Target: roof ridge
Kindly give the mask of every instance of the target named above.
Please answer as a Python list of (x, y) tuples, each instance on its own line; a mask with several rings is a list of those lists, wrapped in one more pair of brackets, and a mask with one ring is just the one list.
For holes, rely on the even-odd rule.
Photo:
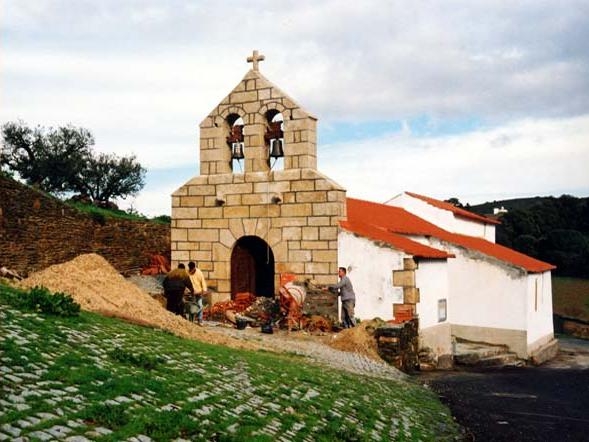
[(412, 192), (406, 191), (405, 193), (410, 196), (421, 200), (435, 207), (452, 212), (459, 217), (466, 218), (491, 224), (501, 224), (501, 222), (497, 220), (471, 212), (463, 208), (457, 207), (450, 203), (430, 197)]

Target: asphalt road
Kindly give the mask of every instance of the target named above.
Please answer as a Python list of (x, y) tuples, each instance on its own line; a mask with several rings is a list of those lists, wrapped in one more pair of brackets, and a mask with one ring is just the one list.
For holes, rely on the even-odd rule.
[(466, 429), (466, 441), (589, 441), (589, 342), (568, 338), (559, 338), (561, 350), (555, 359), (539, 367), (530, 367), (476, 370), (463, 370), (448, 372), (438, 372), (417, 375), (417, 379), (430, 386), (450, 408), (458, 423)]

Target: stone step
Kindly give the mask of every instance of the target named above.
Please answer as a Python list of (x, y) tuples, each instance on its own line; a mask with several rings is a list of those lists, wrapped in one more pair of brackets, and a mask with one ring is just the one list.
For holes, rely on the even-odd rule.
[(518, 358), (515, 353), (505, 353), (479, 359), (476, 364), (477, 367), (516, 367), (525, 365), (524, 361)]
[(520, 360), (515, 353), (509, 351), (506, 346), (481, 343), (467, 342), (458, 342), (455, 346), (454, 362), (458, 365), (485, 367), (516, 366), (522, 366), (524, 362)]

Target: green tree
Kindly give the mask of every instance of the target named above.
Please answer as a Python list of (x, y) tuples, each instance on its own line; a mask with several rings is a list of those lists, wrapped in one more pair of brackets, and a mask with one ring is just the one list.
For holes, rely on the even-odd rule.
[(98, 156), (90, 158), (83, 169), (79, 171), (73, 190), (83, 195), (87, 195), (96, 203), (100, 205), (108, 204), (113, 199), (119, 197), (125, 198), (126, 196), (133, 195), (140, 191), (143, 187), (146, 170), (137, 162), (135, 156), (121, 157), (111, 154), (99, 154)]
[(94, 139), (91, 133), (83, 128), (77, 128), (70, 125), (56, 129), (52, 128), (46, 129), (39, 126), (33, 129), (29, 128), (23, 121), (5, 123), (2, 127), (2, 134), (3, 144), (0, 153), (0, 166), (16, 173), (19, 177), (27, 183), (50, 193), (62, 193), (70, 190), (74, 177), (75, 171), (79, 170), (91, 155), (91, 148), (94, 144)]
[(110, 154), (95, 154), (92, 148), (95, 139), (89, 130), (68, 125), (64, 127), (46, 129), (39, 126), (31, 130), (23, 121), (4, 123), (1, 131), (3, 142), (0, 154), (0, 168), (10, 173), (16, 173), (20, 179), (47, 192), (56, 194), (75, 193), (84, 198), (89, 197), (94, 204), (107, 205), (115, 198), (133, 195), (143, 189), (146, 170), (138, 163), (135, 156), (120, 157)]
[(532, 256), (538, 256), (538, 250), (539, 240), (531, 235), (524, 234), (516, 237), (513, 242), (513, 248), (527, 255)]
[(464, 206), (459, 200), (459, 199), (455, 197), (451, 197), (451, 198), (444, 200), (444, 201), (453, 205), (460, 208), (463, 208)]
[(587, 265), (589, 254), (589, 242), (585, 236), (579, 231), (567, 229), (559, 229), (549, 232), (540, 244), (539, 250), (540, 258), (557, 265), (557, 274), (564, 276), (589, 277), (589, 271)]

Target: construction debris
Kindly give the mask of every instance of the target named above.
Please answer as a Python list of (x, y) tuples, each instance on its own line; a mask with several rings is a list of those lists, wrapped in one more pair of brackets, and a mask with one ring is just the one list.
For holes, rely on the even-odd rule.
[(24, 278), (18, 274), (18, 273), (3, 266), (4, 267), (0, 267), (0, 277), (11, 279), (21, 280)]
[(382, 320), (377, 318), (367, 321), (363, 321), (355, 327), (344, 329), (334, 336), (329, 345), (334, 348), (339, 350), (358, 353), (374, 360), (382, 361), (374, 335), (376, 329), (387, 324)]
[(209, 308), (205, 313), (207, 313), (208, 319), (221, 320), (226, 317), (226, 312), (241, 313), (253, 304), (256, 300), (256, 296), (251, 293), (237, 293), (233, 300), (218, 302)]
[[(54, 292), (61, 292), (70, 294), (83, 310), (92, 311), (108, 316), (120, 318), (136, 324), (167, 330), (181, 337), (201, 340), (206, 342), (238, 348), (257, 349), (260, 345), (248, 340), (242, 340), (204, 328), (199, 327), (179, 316), (167, 311), (158, 300), (122, 276), (101, 256), (94, 254), (86, 254), (62, 264), (55, 265), (33, 274), (16, 284), (23, 288), (31, 288), (35, 286), (43, 286)], [(381, 362), (374, 331), (387, 323), (381, 320), (362, 321), (357, 327), (343, 330), (333, 335), (326, 334), (334, 330), (334, 325), (332, 319), (317, 315), (302, 314), (300, 318), (300, 329), (309, 333), (300, 334), (302, 339), (308, 339), (311, 334), (319, 334), (331, 347), (348, 352), (355, 352)], [(240, 293), (231, 301), (217, 303), (208, 311), (209, 319), (237, 324), (238, 319), (245, 319), (250, 326), (266, 326), (267, 332), (271, 332), (272, 327), (285, 326), (284, 316), (280, 311), (280, 299), (274, 298), (257, 297), (250, 293)]]
[(170, 262), (163, 256), (158, 254), (154, 254), (150, 256), (150, 262), (148, 266), (142, 268), (141, 273), (143, 275), (153, 275), (164, 274), (168, 273), (171, 269)]
[(292, 282), (289, 282), (279, 288), (280, 298), (280, 311), (286, 324), (286, 328), (290, 332), (293, 327), (301, 328), (302, 310), (306, 295), (306, 292), (304, 288), (296, 285)]

